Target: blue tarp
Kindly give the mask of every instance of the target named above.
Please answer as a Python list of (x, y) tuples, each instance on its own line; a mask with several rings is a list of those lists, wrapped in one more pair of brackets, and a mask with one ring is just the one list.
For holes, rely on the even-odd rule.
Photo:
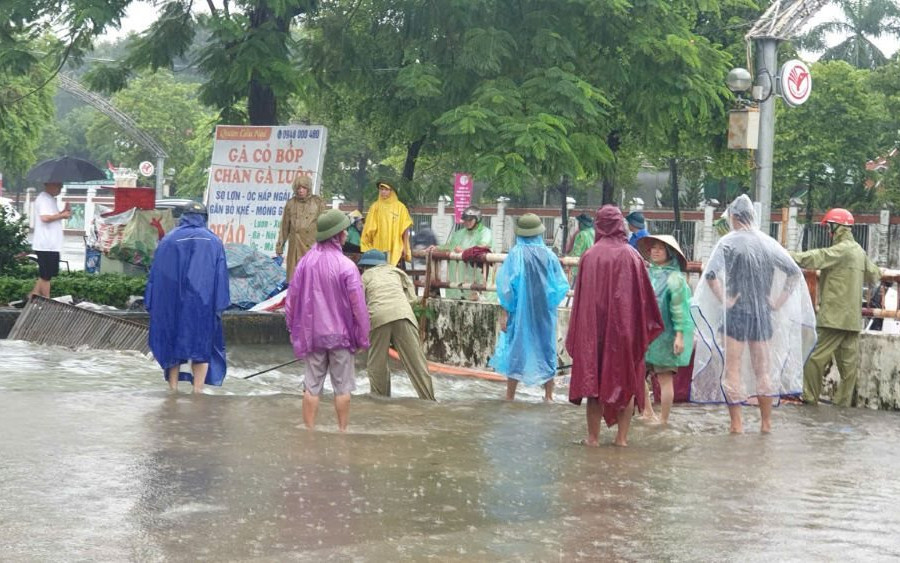
[(271, 258), (247, 245), (235, 244), (227, 244), (225, 250), (228, 270), (230, 294), (232, 303), (243, 309), (247, 309), (284, 289), (285, 285), (285, 270)]
[[(145, 305), (150, 315), (149, 345), (162, 370), (191, 361), (210, 363), (205, 384), (221, 385), (226, 375), (225, 346), (221, 314), (230, 304), (228, 278), (224, 248), (221, 242), (205, 225), (205, 217), (197, 214), (187, 214), (182, 217), (178, 227), (164, 237), (156, 249), (145, 293)], [(180, 372), (179, 381), (193, 381), (190, 373)]]

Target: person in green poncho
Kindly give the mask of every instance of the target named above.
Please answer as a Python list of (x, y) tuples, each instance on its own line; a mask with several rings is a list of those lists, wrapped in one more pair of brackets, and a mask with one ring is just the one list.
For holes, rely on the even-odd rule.
[(363, 228), (363, 217), (361, 212), (357, 210), (353, 210), (348, 215), (352, 222), (350, 226), (346, 228), (347, 238), (341, 250), (346, 254), (360, 254), (360, 245), (361, 235)]
[[(439, 247), (440, 249), (455, 252), (462, 252), (468, 248), (477, 247), (491, 248), (493, 239), (491, 230), (482, 224), (482, 211), (477, 206), (470, 206), (464, 210), (461, 217), (463, 221), (463, 227), (453, 232), (447, 242)], [(448, 281), (452, 283), (471, 283), (482, 281), (481, 268), (450, 260), (448, 264)], [(460, 299), (463, 291), (456, 289), (446, 289), (445, 298)], [(477, 296), (477, 292), (472, 294)]]
[[(570, 253), (570, 257), (579, 257), (591, 247), (595, 241), (595, 236), (594, 223), (592, 218), (586, 214), (582, 213), (577, 218), (579, 230), (575, 237), (572, 249)], [(573, 283), (577, 276), (578, 266), (572, 268), (572, 274), (571, 278)]]
[[(659, 382), (661, 410), (660, 424), (667, 424), (674, 398), (674, 377), (678, 368), (689, 364), (693, 347), (694, 327), (690, 312), (691, 290), (685, 275), (687, 261), (674, 237), (667, 235), (649, 235), (638, 240), (638, 250), (649, 263), (649, 275), (663, 320), (665, 330), (648, 347), (645, 357), (645, 362), (650, 373), (656, 376)], [(647, 401), (649, 417), (653, 417), (652, 407)]]

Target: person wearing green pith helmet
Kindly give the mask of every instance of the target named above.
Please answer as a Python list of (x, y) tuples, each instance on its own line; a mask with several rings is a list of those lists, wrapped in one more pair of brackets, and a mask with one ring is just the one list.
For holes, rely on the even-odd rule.
[(359, 259), (358, 266), (364, 270), (362, 277), (368, 311), (370, 316), (370, 346), (367, 362), (367, 369), (372, 393), (376, 395), (391, 396), (391, 375), (388, 365), (388, 350), (392, 343), (395, 347), (419, 399), (435, 400), (432, 379), (428, 371), (426, 358), (418, 337), (418, 324), (411, 305), (417, 300), (413, 282), (405, 272), (387, 263), (387, 254), (378, 250), (369, 250)]
[(569, 289), (569, 284), (563, 272), (558, 258), (545, 244), (543, 238), (545, 227), (537, 215), (529, 213), (518, 218), (515, 229), (516, 242), (501, 266), (497, 276), (497, 294), (501, 306), (500, 331), (490, 365), (498, 372), (507, 377), (506, 400), (514, 400), (519, 381), (529, 385), (542, 385), (544, 389), (544, 401), (553, 401), (554, 376), (557, 370), (557, 309)]
[(834, 356), (841, 378), (833, 399), (833, 404), (846, 407), (851, 406), (859, 370), (859, 334), (862, 328), (861, 314), (863, 283), (875, 284), (880, 281), (881, 271), (867, 256), (865, 250), (854, 240), (851, 228), (854, 223), (853, 215), (845, 209), (835, 208), (826, 213), (821, 223), (827, 225), (833, 241), (830, 247), (800, 252), (792, 252), (791, 256), (802, 268), (820, 270), (819, 294), (820, 300), (816, 321), (817, 343), (804, 367), (803, 402), (814, 404), (818, 402), (826, 367)]

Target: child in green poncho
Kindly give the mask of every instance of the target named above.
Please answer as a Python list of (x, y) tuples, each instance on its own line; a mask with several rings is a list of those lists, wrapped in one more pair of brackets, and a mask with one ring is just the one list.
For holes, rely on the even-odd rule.
[(641, 239), (638, 244), (642, 256), (649, 261), (649, 274), (663, 319), (665, 330), (648, 347), (645, 357), (648, 371), (658, 377), (661, 395), (661, 410), (660, 423), (666, 425), (674, 398), (674, 377), (679, 367), (689, 365), (693, 346), (693, 337), (694, 327), (690, 312), (691, 290), (684, 273), (686, 269), (686, 260), (677, 242), (672, 236), (664, 235), (654, 236), (650, 235)]

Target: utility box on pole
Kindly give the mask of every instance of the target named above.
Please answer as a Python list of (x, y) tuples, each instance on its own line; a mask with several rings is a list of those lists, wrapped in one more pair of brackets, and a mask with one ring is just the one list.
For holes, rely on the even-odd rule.
[(760, 115), (759, 110), (755, 107), (748, 107), (729, 111), (728, 146), (729, 149), (750, 149), (754, 150), (758, 148)]

